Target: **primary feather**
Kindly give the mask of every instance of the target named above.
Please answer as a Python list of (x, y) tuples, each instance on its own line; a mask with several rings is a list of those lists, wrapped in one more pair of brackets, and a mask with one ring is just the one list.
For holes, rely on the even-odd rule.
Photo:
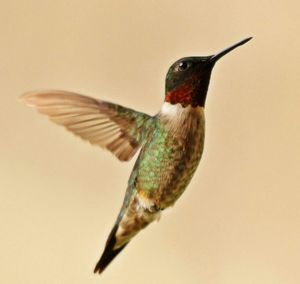
[(119, 105), (71, 92), (63, 91), (51, 90), (49, 91), (42, 91), (30, 92), (23, 95), (22, 98), (28, 105), (34, 107), (40, 112), (48, 116), (55, 123), (63, 126), (71, 132), (94, 145), (97, 145), (110, 151), (121, 161), (127, 161), (132, 158), (142, 144), (144, 133), (144, 124), (149, 123), (151, 119), (151, 116)]

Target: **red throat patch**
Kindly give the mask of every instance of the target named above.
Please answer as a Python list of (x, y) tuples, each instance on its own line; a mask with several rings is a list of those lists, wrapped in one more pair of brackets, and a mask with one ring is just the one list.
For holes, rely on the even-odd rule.
[(166, 94), (165, 101), (171, 103), (171, 104), (175, 104), (179, 103), (184, 107), (188, 107), (186, 106), (190, 105), (194, 106), (193, 97), (193, 90), (194, 90), (193, 86), (186, 84), (181, 86), (180, 86), (174, 90), (169, 92)]

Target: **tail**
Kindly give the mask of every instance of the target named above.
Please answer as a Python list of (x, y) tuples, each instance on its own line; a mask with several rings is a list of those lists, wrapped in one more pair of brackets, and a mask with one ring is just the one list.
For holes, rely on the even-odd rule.
[(153, 221), (159, 218), (160, 211), (151, 211), (145, 207), (143, 202), (141, 206), (141, 201), (134, 198), (130, 204), (125, 207), (125, 212), (121, 211), (116, 223), (111, 232), (109, 236), (103, 253), (101, 257), (94, 270), (94, 273), (102, 273), (108, 265), (125, 247), (129, 242), (138, 232), (144, 228)]
[(116, 224), (112, 230), (107, 241), (104, 251), (100, 259), (96, 265), (93, 273), (97, 273), (101, 274), (104, 270), (117, 255), (125, 248), (128, 243), (128, 242), (123, 245), (122, 246), (115, 249), (114, 248), (116, 244), (117, 240), (116, 239), (116, 233), (118, 229), (118, 224)]

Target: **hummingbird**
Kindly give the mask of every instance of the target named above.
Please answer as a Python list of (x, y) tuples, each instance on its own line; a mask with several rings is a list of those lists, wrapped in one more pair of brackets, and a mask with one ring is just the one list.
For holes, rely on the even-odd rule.
[(21, 97), (28, 105), (34, 107), (41, 113), (46, 115), (55, 123), (62, 126), (81, 138), (110, 151), (121, 161), (128, 161), (140, 150), (129, 179), (123, 203), (114, 225), (109, 235), (102, 255), (95, 267), (94, 272), (101, 273), (120, 252), (124, 249), (134, 236), (152, 222), (159, 219), (163, 210), (173, 205), (183, 193), (190, 181), (200, 161), (203, 151), (205, 131), (205, 121), (204, 108), (212, 70), (216, 62), (226, 54), (249, 41), (253, 37), (249, 37), (229, 47), (214, 55), (186, 57), (177, 60), (169, 69), (166, 76), (165, 95), (163, 104), (159, 112), (153, 116), (116, 104), (71, 92), (55, 90), (35, 91), (26, 93)]

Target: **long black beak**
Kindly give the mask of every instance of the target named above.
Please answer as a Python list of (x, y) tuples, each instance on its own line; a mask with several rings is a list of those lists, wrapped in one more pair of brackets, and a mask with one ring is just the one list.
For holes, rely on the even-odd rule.
[(209, 61), (210, 63), (214, 63), (226, 54), (228, 53), (237, 47), (242, 45), (246, 43), (247, 42), (252, 39), (252, 37), (248, 37), (250, 38), (247, 38), (227, 48), (216, 54), (211, 57)]

